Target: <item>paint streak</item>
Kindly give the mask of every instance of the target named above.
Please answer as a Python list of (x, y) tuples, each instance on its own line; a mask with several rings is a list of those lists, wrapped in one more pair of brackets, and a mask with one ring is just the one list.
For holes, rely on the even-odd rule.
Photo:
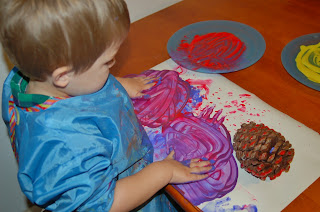
[(177, 50), (181, 52), (194, 64), (196, 64), (196, 69), (203, 67), (218, 70), (229, 69), (234, 66), (236, 62), (246, 49), (245, 44), (238, 38), (234, 35), (230, 33), (226, 32), (215, 32), (202, 35), (195, 35), (193, 39), (190, 43), (187, 43), (186, 39), (182, 40)]

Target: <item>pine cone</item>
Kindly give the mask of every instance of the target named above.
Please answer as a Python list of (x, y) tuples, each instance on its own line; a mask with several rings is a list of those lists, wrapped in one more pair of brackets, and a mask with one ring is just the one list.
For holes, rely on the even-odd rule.
[(241, 163), (241, 167), (254, 176), (264, 181), (268, 176), (272, 180), (280, 176), (283, 171), (288, 172), (290, 168), (290, 164), (293, 159), (294, 155), (294, 149), (290, 147), (292, 146), (281, 134), (269, 128), (263, 124), (257, 124), (253, 122), (248, 123), (250, 124), (243, 123), (240, 129), (238, 129), (234, 137), (233, 143), (233, 147), (236, 152), (236, 156), (240, 163)]

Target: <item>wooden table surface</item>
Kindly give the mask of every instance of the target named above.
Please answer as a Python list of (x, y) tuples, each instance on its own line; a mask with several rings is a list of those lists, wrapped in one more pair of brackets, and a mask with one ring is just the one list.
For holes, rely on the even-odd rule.
[[(122, 46), (117, 56), (117, 63), (113, 70), (113, 74), (121, 76), (133, 73), (140, 73), (170, 58), (167, 52), (166, 45), (170, 37), (178, 30), (187, 25), (197, 22), (211, 20), (229, 20), (244, 23), (258, 30), (263, 36), (266, 42), (266, 50), (262, 58), (255, 64), (241, 71), (225, 74), (221, 74), (227, 78), (248, 91), (253, 93), (273, 107), (320, 133), (320, 118), (319, 114), (320, 104), (320, 92), (312, 89), (300, 83), (290, 76), (282, 65), (281, 60), (281, 50), (292, 40), (300, 36), (313, 33), (320, 33), (320, 0), (226, 0), (183, 0), (183, 1), (149, 16), (132, 24), (128, 38)], [(315, 182), (282, 211), (320, 211), (320, 177)], [(198, 209), (185, 200), (172, 186), (167, 186), (166, 191), (187, 211), (197, 211)]]

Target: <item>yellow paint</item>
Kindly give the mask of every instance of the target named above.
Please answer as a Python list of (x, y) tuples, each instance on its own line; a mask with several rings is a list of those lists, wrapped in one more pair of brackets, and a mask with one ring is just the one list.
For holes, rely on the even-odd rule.
[(297, 56), (295, 60), (296, 62), (297, 68), (310, 80), (317, 83), (320, 83), (320, 43), (318, 43), (318, 44), (306, 46), (302, 45), (300, 47), (300, 51)]

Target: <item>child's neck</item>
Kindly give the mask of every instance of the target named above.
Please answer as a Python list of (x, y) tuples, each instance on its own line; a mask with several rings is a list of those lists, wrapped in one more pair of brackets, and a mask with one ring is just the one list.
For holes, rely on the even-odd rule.
[(64, 97), (68, 96), (68, 95), (51, 84), (50, 82), (46, 81), (42, 82), (40, 81), (30, 80), (27, 87), (26, 92), (28, 94), (39, 94), (48, 96), (59, 97)]

